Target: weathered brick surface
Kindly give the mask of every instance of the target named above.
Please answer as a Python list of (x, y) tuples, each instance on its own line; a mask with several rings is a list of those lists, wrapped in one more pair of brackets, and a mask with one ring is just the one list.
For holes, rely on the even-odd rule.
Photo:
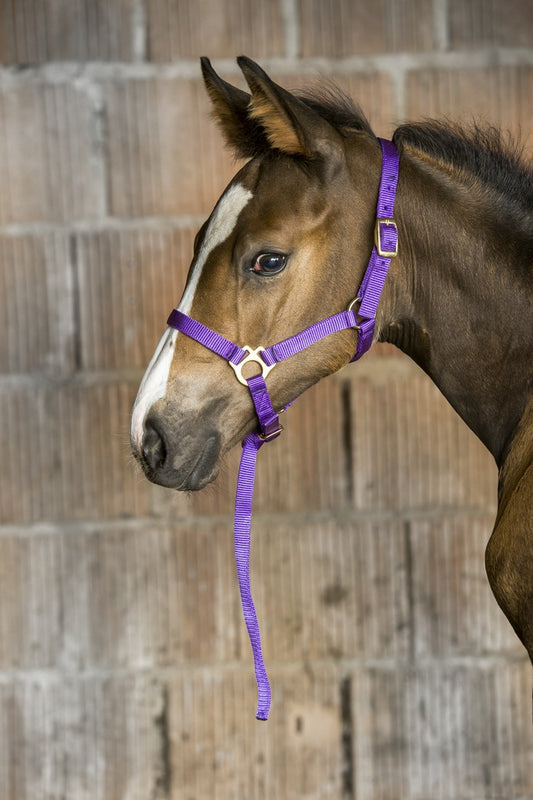
[(375, 4), (369, 0), (350, 4), (337, 0), (299, 0), (298, 7), (301, 17), (302, 56), (326, 56), (334, 58), (365, 54), (431, 50), (434, 45), (432, 18), (432, 4), (427, 0), (415, 0), (411, 2), (393, 2), (389, 0), (378, 10)]
[(265, 657), (275, 663), (280, 662), (376, 658), (406, 660), (409, 653), (409, 613), (407, 591), (406, 547), (402, 524), (397, 522), (334, 523), (327, 521), (296, 525), (280, 523), (274, 528), (265, 523), (257, 525), (253, 542), (253, 580), (256, 602), (263, 632)]
[(84, 369), (120, 369), (128, 367), (146, 367), (166, 326), (166, 319), (171, 309), (177, 305), (182, 293), (193, 252), (193, 241), (196, 228), (177, 229), (170, 226), (160, 227), (144, 230), (106, 231), (80, 234), (76, 239), (76, 264), (79, 290), (81, 363)]
[(116, 0), (112, 3), (96, 2), (89, 0), (45, 0), (37, 4), (29, 0), (17, 0), (16, 4), (8, 0), (0, 0), (0, 62), (7, 64), (23, 64), (52, 61), (76, 60), (97, 60), (108, 61), (131, 60), (134, 54), (134, 4), (125, 0)]
[(337, 745), (342, 731), (335, 670), (319, 667), (310, 673), (278, 672), (273, 701), (280, 712), (271, 725), (259, 725), (247, 709), (255, 703), (255, 689), (251, 673), (232, 670), (218, 674), (201, 668), (191, 673), (176, 671), (156, 674), (67, 676), (53, 680), (27, 678), (12, 686), (0, 685), (0, 732), (9, 731), (9, 739), (4, 740), (6, 758), (0, 761), (0, 776), (5, 800), (19, 800), (23, 789), (26, 796), (71, 797), (81, 800), (118, 800), (125, 797), (225, 798), (280, 797), (295, 800), (303, 795), (315, 800), (340, 797), (342, 761)]
[(523, 649), (494, 601), (484, 572), (483, 553), (494, 519), (497, 475), (491, 458), (426, 378), (392, 346), (378, 345), (368, 357), (306, 393), (286, 415), (284, 435), (259, 453), (252, 535), (252, 582), (274, 699), (269, 724), (254, 721), (256, 693), (250, 649), (241, 615), (232, 548), (232, 513), (240, 447), (228, 455), (216, 484), (190, 497), (148, 484), (129, 456), (129, 416), (139, 381), (184, 283), (195, 233), (236, 168), (211, 119), (196, 57), (210, 55), (229, 81), (245, 86), (232, 60), (240, 51), (261, 60), (278, 83), (295, 87), (331, 79), (361, 103), (377, 134), (389, 136), (398, 120), (438, 116), (470, 122), (473, 117), (508, 128), (531, 146), (533, 59), (530, 54), (531, 2), (367, 2), (161, 0), (0, 2), (0, 314), (4, 323), (0, 351), (0, 800), (163, 800), (237, 799), (522, 800), (533, 798), (530, 669)]
[[(147, 798), (154, 791), (160, 772), (160, 733), (155, 720), (160, 712), (164, 688), (159, 681), (141, 673), (128, 676), (54, 676), (50, 681), (36, 676), (10, 685), (0, 684), (1, 719), (6, 738), (0, 738), (4, 758), (0, 759), (0, 778), (4, 799), (15, 800), (21, 798), (70, 797), (82, 800), (118, 800), (128, 795)], [(132, 778), (131, 764), (135, 764), (135, 777)]]
[(172, 764), (175, 783), (181, 787), (183, 797), (247, 798), (252, 796), (297, 799), (303, 796), (315, 799), (339, 797), (342, 790), (342, 757), (335, 743), (341, 738), (341, 719), (337, 678), (334, 668), (318, 665), (307, 671), (303, 668), (273, 671), (273, 705), (278, 711), (267, 725), (258, 725), (249, 710), (255, 708), (255, 688), (250, 673), (236, 672), (217, 678), (211, 673), (201, 673), (174, 684), (170, 693), (169, 713), (172, 748)]
[(356, 796), (369, 800), (388, 800), (407, 797), (446, 800), (472, 800), (482, 797), (520, 798), (533, 796), (530, 704), (523, 699), (530, 692), (531, 670), (527, 664), (502, 664), (497, 662), (490, 665), (459, 664), (455, 665), (435, 664), (414, 668), (378, 668), (358, 671), (354, 676), (352, 686), (355, 727), (354, 752)]
[(3, 330), (0, 339), (0, 372), (5, 373), (22, 373), (43, 370), (51, 372), (71, 372), (74, 368), (74, 325), (73, 278), (71, 270), (68, 236), (53, 233), (48, 235), (0, 236), (0, 317), (3, 321)]
[(1, 644), (0, 669), (66, 668), (71, 670), (95, 668), (169, 666), (192, 661), (207, 663), (233, 661), (237, 651), (236, 638), (238, 591), (235, 581), (231, 538), (222, 527), (185, 525), (169, 528), (148, 524), (132, 531), (125, 527), (89, 527), (85, 532), (43, 532), (33, 536), (0, 536), (0, 571), (5, 596), (10, 598), (10, 611), (0, 616)]
[(520, 0), (510, 0), (504, 3), (475, 0), (466, 4), (460, 0), (449, 0), (450, 45), (453, 49), (476, 48), (489, 46), (520, 47), (530, 48), (533, 40), (533, 9), (531, 5)]
[[(249, 710), (256, 701), (252, 675), (234, 670), (217, 674), (211, 670), (118, 676), (108, 675), (67, 676), (50, 680), (27, 677), (12, 685), (0, 684), (0, 732), (10, 733), (5, 742), (6, 758), (0, 761), (0, 777), (7, 800), (20, 799), (22, 786), (27, 796), (70, 796), (86, 800), (113, 800), (128, 796), (146, 798), (173, 786), (171, 797), (249, 798), (339, 798), (348, 784), (365, 800), (408, 797), (471, 800), (487, 796), (487, 784), (493, 796), (512, 800), (531, 796), (530, 714), (522, 699), (530, 684), (530, 667), (523, 664), (481, 666), (435, 664), (415, 669), (360, 668), (347, 683), (332, 666), (274, 671), (273, 707), (277, 711), (268, 725), (258, 725)], [(344, 730), (345, 753), (353, 772), (348, 783), (339, 744), (343, 731), (341, 696), (353, 698), (353, 723)]]
[(9, 81), (0, 88), (0, 126), (2, 145), (0, 149), (0, 224), (35, 221), (56, 222), (93, 218), (101, 214), (101, 185), (99, 181), (99, 158), (96, 121), (92, 101), (84, 90), (70, 83), (48, 83), (37, 78), (18, 81)]
[(225, 151), (216, 127), (209, 119), (209, 108), (203, 85), (199, 80), (152, 78), (106, 82), (103, 89), (108, 118), (109, 158), (113, 165), (109, 183), (111, 213), (118, 217), (165, 216), (193, 214), (210, 212), (223, 189), (236, 170), (230, 155)]
[(202, 55), (208, 55), (213, 58), (233, 58), (236, 54), (251, 53), (258, 58), (284, 55), (285, 46), (283, 24), (282, 5), (264, 0), (245, 0), (238, 5), (230, 0), (214, 3), (208, 0), (147, 0), (148, 58), (154, 61), (169, 61), (179, 58), (196, 58)]

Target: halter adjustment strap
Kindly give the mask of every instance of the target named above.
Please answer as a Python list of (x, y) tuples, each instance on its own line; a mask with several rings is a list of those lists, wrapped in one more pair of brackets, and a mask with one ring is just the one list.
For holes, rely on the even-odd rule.
[(353, 309), (348, 309), (317, 322), (301, 332), (263, 350), (261, 356), (267, 365), (272, 366), (304, 350), (329, 335), (357, 326), (357, 319)]
[(351, 361), (357, 361), (371, 346), (374, 334), (376, 312), (392, 258), (398, 255), (398, 230), (393, 218), (395, 201), (399, 174), (399, 154), (395, 145), (387, 140), (379, 139), (382, 152), (382, 170), (376, 210), (375, 241), (368, 265), (357, 296), (361, 299), (357, 316), (361, 320), (356, 352)]
[(207, 326), (190, 317), (177, 309), (173, 309), (167, 320), (167, 325), (180, 331), (203, 345), (229, 362), (233, 365), (238, 364), (246, 355), (246, 351), (242, 348), (230, 341)]

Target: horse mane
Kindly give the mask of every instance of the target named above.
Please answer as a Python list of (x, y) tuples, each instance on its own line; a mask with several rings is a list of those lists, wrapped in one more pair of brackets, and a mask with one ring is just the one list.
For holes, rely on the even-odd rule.
[(333, 83), (324, 83), (318, 89), (302, 90), (295, 93), (297, 97), (342, 133), (356, 131), (361, 131), (375, 137), (370, 125), (364, 113), (358, 104), (348, 95)]
[[(394, 132), (393, 140), (400, 150), (406, 145), (410, 146), (451, 167), (467, 182), (480, 184), (498, 198), (502, 206), (502, 214), (510, 215), (529, 239), (533, 241), (533, 163), (528, 163), (525, 157), (524, 147), (509, 134), (494, 126), (474, 124), (467, 127), (447, 120), (440, 121), (429, 120), (401, 125)], [(333, 83), (326, 83), (317, 88), (296, 92), (298, 98), (333, 125), (341, 134), (348, 135), (354, 131), (363, 132), (375, 138), (374, 133), (364, 113), (358, 104)]]
[(393, 138), (400, 150), (405, 145), (412, 146), (444, 164), (448, 164), (468, 180), (480, 182), (503, 202), (506, 212), (519, 217), (523, 225), (524, 220), (530, 220), (526, 226), (533, 239), (533, 164), (525, 162), (524, 148), (518, 141), (514, 140), (509, 132), (505, 132), (493, 126), (473, 124), (467, 127), (447, 121), (425, 121), (401, 125), (396, 129)]

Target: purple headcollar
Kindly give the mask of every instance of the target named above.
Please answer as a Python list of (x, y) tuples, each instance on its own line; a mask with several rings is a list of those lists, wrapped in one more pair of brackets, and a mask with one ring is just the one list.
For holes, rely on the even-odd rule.
[[(264, 663), (256, 613), (250, 589), (249, 568), (252, 505), (257, 451), (265, 442), (277, 438), (283, 429), (279, 421), (279, 412), (274, 411), (265, 381), (266, 377), (276, 364), (298, 353), (331, 334), (352, 328), (358, 332), (357, 349), (351, 361), (357, 361), (371, 346), (374, 333), (376, 312), (391, 260), (398, 253), (398, 230), (393, 218), (396, 192), (399, 174), (399, 156), (396, 146), (388, 140), (379, 139), (382, 151), (382, 172), (378, 197), (375, 230), (375, 242), (368, 265), (357, 295), (346, 310), (318, 322), (301, 332), (267, 348), (245, 346), (241, 348), (201, 323), (176, 309), (171, 312), (167, 324), (185, 334), (228, 361), (240, 382), (249, 388), (259, 424), (258, 430), (245, 436), (238, 475), (234, 522), (235, 553), (242, 608), (252, 648), (258, 692), (257, 719), (268, 719), (271, 697), (270, 686)], [(252, 362), (262, 370), (259, 374), (247, 379), (242, 374), (243, 365)]]

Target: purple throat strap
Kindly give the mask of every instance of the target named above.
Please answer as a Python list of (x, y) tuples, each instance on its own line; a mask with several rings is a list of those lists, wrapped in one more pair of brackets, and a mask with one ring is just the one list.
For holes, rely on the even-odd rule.
[[(176, 309), (171, 312), (167, 324), (195, 340), (227, 361), (234, 370), (237, 378), (250, 392), (258, 420), (258, 429), (244, 438), (237, 484), (234, 521), (234, 549), (242, 609), (252, 649), (258, 693), (257, 719), (266, 720), (270, 709), (271, 691), (263, 656), (258, 622), (251, 591), (249, 574), (252, 508), (257, 454), (264, 443), (278, 437), (283, 429), (279, 421), (279, 413), (272, 406), (265, 379), (272, 368), (278, 363), (295, 355), (331, 334), (352, 328), (358, 332), (356, 351), (351, 361), (356, 361), (370, 348), (373, 340), (377, 308), (391, 261), (398, 253), (398, 230), (393, 218), (399, 171), (399, 154), (395, 145), (387, 140), (379, 139), (382, 152), (382, 170), (376, 212), (374, 244), (368, 265), (356, 297), (347, 310), (339, 312), (276, 344), (265, 348), (240, 347), (191, 317)], [(242, 368), (248, 362), (256, 364), (262, 372), (250, 378), (243, 377)]]

